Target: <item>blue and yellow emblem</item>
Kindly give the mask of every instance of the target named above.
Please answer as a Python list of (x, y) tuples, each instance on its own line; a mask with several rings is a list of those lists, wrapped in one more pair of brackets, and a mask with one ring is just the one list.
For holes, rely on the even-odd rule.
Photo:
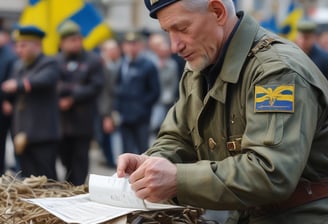
[(294, 111), (294, 102), (295, 86), (293, 85), (267, 85), (261, 86), (257, 85), (259, 86), (255, 86), (255, 101), (254, 106), (255, 112), (286, 112), (293, 113)]

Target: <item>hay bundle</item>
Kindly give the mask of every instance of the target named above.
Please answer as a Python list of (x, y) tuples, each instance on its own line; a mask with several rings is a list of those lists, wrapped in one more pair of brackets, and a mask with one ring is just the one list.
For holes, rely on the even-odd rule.
[(86, 193), (87, 191), (87, 187), (83, 185), (79, 186), (73, 186), (66, 182), (58, 182), (48, 179), (44, 176), (37, 177), (33, 176), (22, 180), (11, 175), (7, 174), (0, 177), (0, 223), (13, 224), (33, 224), (37, 223), (58, 224), (62, 224), (63, 222), (45, 210), (36, 205), (31, 204), (19, 199), (22, 198), (61, 197), (71, 196)]

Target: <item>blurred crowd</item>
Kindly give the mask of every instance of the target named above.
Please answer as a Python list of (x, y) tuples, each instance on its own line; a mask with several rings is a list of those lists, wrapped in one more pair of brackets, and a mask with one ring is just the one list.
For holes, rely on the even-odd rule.
[(89, 151), (91, 143), (96, 142), (102, 150), (105, 160), (98, 162), (113, 169), (116, 165), (116, 159), (112, 149), (116, 146), (112, 140), (113, 133), (121, 138), (121, 153), (128, 152), (141, 154), (147, 149), (156, 135), (167, 112), (177, 99), (178, 91), (178, 81), (184, 68), (184, 61), (175, 55), (171, 54), (169, 41), (165, 33), (150, 33), (146, 31), (138, 31), (128, 32), (104, 42), (95, 51), (86, 51), (83, 46), (83, 38), (79, 26), (72, 21), (67, 21), (58, 28), (60, 39), (59, 54), (52, 56), (47, 56), (42, 53), (42, 40), (46, 34), (36, 26), (16, 26), (12, 33), (1, 28), (0, 33), (0, 103), (1, 107), (0, 120), (0, 173), (3, 174), (8, 168), (5, 160), (6, 144), (9, 136), (13, 143), (16, 165), (10, 168), (21, 176), (26, 177), (32, 175), (44, 175), (54, 180), (58, 179), (55, 162), (59, 159), (66, 171), (65, 180), (77, 185), (84, 184), (89, 168)]
[[(11, 169), (23, 177), (34, 175), (44, 175), (52, 179), (58, 179), (55, 161), (60, 160), (66, 170), (65, 180), (77, 185), (84, 184), (89, 170), (89, 149), (92, 141), (97, 142), (103, 153), (106, 166), (114, 168), (117, 162), (113, 152), (115, 145), (112, 138), (113, 134), (119, 134), (122, 145), (121, 153), (127, 152), (140, 154), (144, 152), (157, 134), (166, 114), (178, 98), (178, 85), (185, 63), (180, 57), (171, 53), (169, 40), (165, 33), (152, 33), (144, 31), (130, 32), (105, 41), (94, 51), (86, 51), (83, 47), (83, 38), (78, 25), (69, 20), (61, 25), (58, 30), (60, 37), (59, 53), (54, 56), (47, 56), (42, 53), (42, 39), (46, 34), (35, 26), (17, 26), (14, 31), (0, 30), (0, 156), (0, 175), (8, 169), (5, 162), (6, 140), (9, 135), (14, 145), (16, 166)], [(328, 29), (318, 30), (316, 24), (310, 21), (299, 22), (297, 37), (295, 41), (313, 61), (327, 78), (328, 76)]]

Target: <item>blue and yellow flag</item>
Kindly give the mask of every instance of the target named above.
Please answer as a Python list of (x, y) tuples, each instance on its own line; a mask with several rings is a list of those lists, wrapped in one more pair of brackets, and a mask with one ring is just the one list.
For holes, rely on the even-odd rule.
[(105, 23), (100, 15), (90, 3), (86, 3), (82, 0), (29, 0), (29, 2), (22, 14), (19, 23), (22, 25), (34, 25), (46, 32), (46, 37), (43, 41), (43, 45), (44, 53), (51, 55), (58, 53), (59, 41), (59, 37), (57, 31), (58, 27), (66, 20), (71, 19), (80, 25), (81, 31), (84, 38), (84, 46), (87, 50), (91, 50), (101, 43), (103, 41), (111, 36), (111, 31), (108, 25)]
[(90, 3), (85, 3), (83, 7), (78, 11), (72, 15), (69, 19), (75, 22), (80, 25), (82, 35), (84, 36), (84, 45), (87, 50), (91, 50), (92, 49), (111, 35), (110, 31), (105, 23), (104, 24), (102, 18), (100, 15)]
[(304, 13), (302, 8), (295, 3), (295, 0), (291, 0), (290, 5), (289, 3), (288, 13), (286, 17), (281, 25), (280, 34), (290, 40), (293, 41), (295, 40), (297, 32), (297, 25), (299, 21), (303, 18)]
[(257, 85), (255, 88), (254, 111), (257, 112), (288, 112), (293, 113), (294, 111), (294, 99), (295, 89), (294, 85), (267, 85), (263, 86)]

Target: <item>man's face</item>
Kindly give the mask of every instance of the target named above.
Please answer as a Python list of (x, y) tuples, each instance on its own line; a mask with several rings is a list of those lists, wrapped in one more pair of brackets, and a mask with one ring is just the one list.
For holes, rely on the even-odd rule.
[(139, 41), (128, 42), (130, 41), (126, 42), (124, 42), (122, 46), (122, 51), (123, 49), (124, 54), (131, 58), (132, 60), (136, 58), (142, 49), (142, 43)]
[(323, 32), (325, 33), (320, 34), (319, 39), (318, 37), (318, 42), (321, 47), (327, 51), (328, 51), (328, 31)]
[(164, 8), (157, 13), (157, 16), (162, 29), (168, 32), (171, 40), (171, 49), (173, 53), (177, 53), (186, 60), (190, 68), (195, 71), (200, 71), (216, 61), (219, 50), (222, 46), (223, 38), (223, 29), (218, 29), (217, 19), (216, 14), (207, 12), (190, 12), (184, 8), (181, 2), (177, 2)]
[(311, 33), (302, 33), (298, 32), (296, 37), (295, 42), (304, 52), (308, 54), (312, 48), (316, 41), (316, 39), (315, 34)]
[(104, 58), (105, 59), (113, 61), (117, 61), (120, 58), (121, 54), (121, 53), (120, 49), (118, 45), (110, 44), (111, 45), (102, 46), (101, 50), (101, 54)]
[(21, 60), (27, 63), (31, 61), (38, 55), (35, 54), (38, 54), (38, 50), (40, 47), (41, 42), (40, 44), (38, 41), (30, 40), (20, 40), (16, 42), (15, 46), (15, 50), (17, 54)]
[(4, 32), (0, 31), (0, 47), (1, 47), (5, 45), (9, 42), (10, 39), (8, 34)]
[(61, 40), (61, 50), (66, 53), (69, 54), (76, 54), (80, 52), (83, 48), (83, 41), (81, 36), (79, 35), (73, 35), (71, 36), (65, 37), (65, 38)]

